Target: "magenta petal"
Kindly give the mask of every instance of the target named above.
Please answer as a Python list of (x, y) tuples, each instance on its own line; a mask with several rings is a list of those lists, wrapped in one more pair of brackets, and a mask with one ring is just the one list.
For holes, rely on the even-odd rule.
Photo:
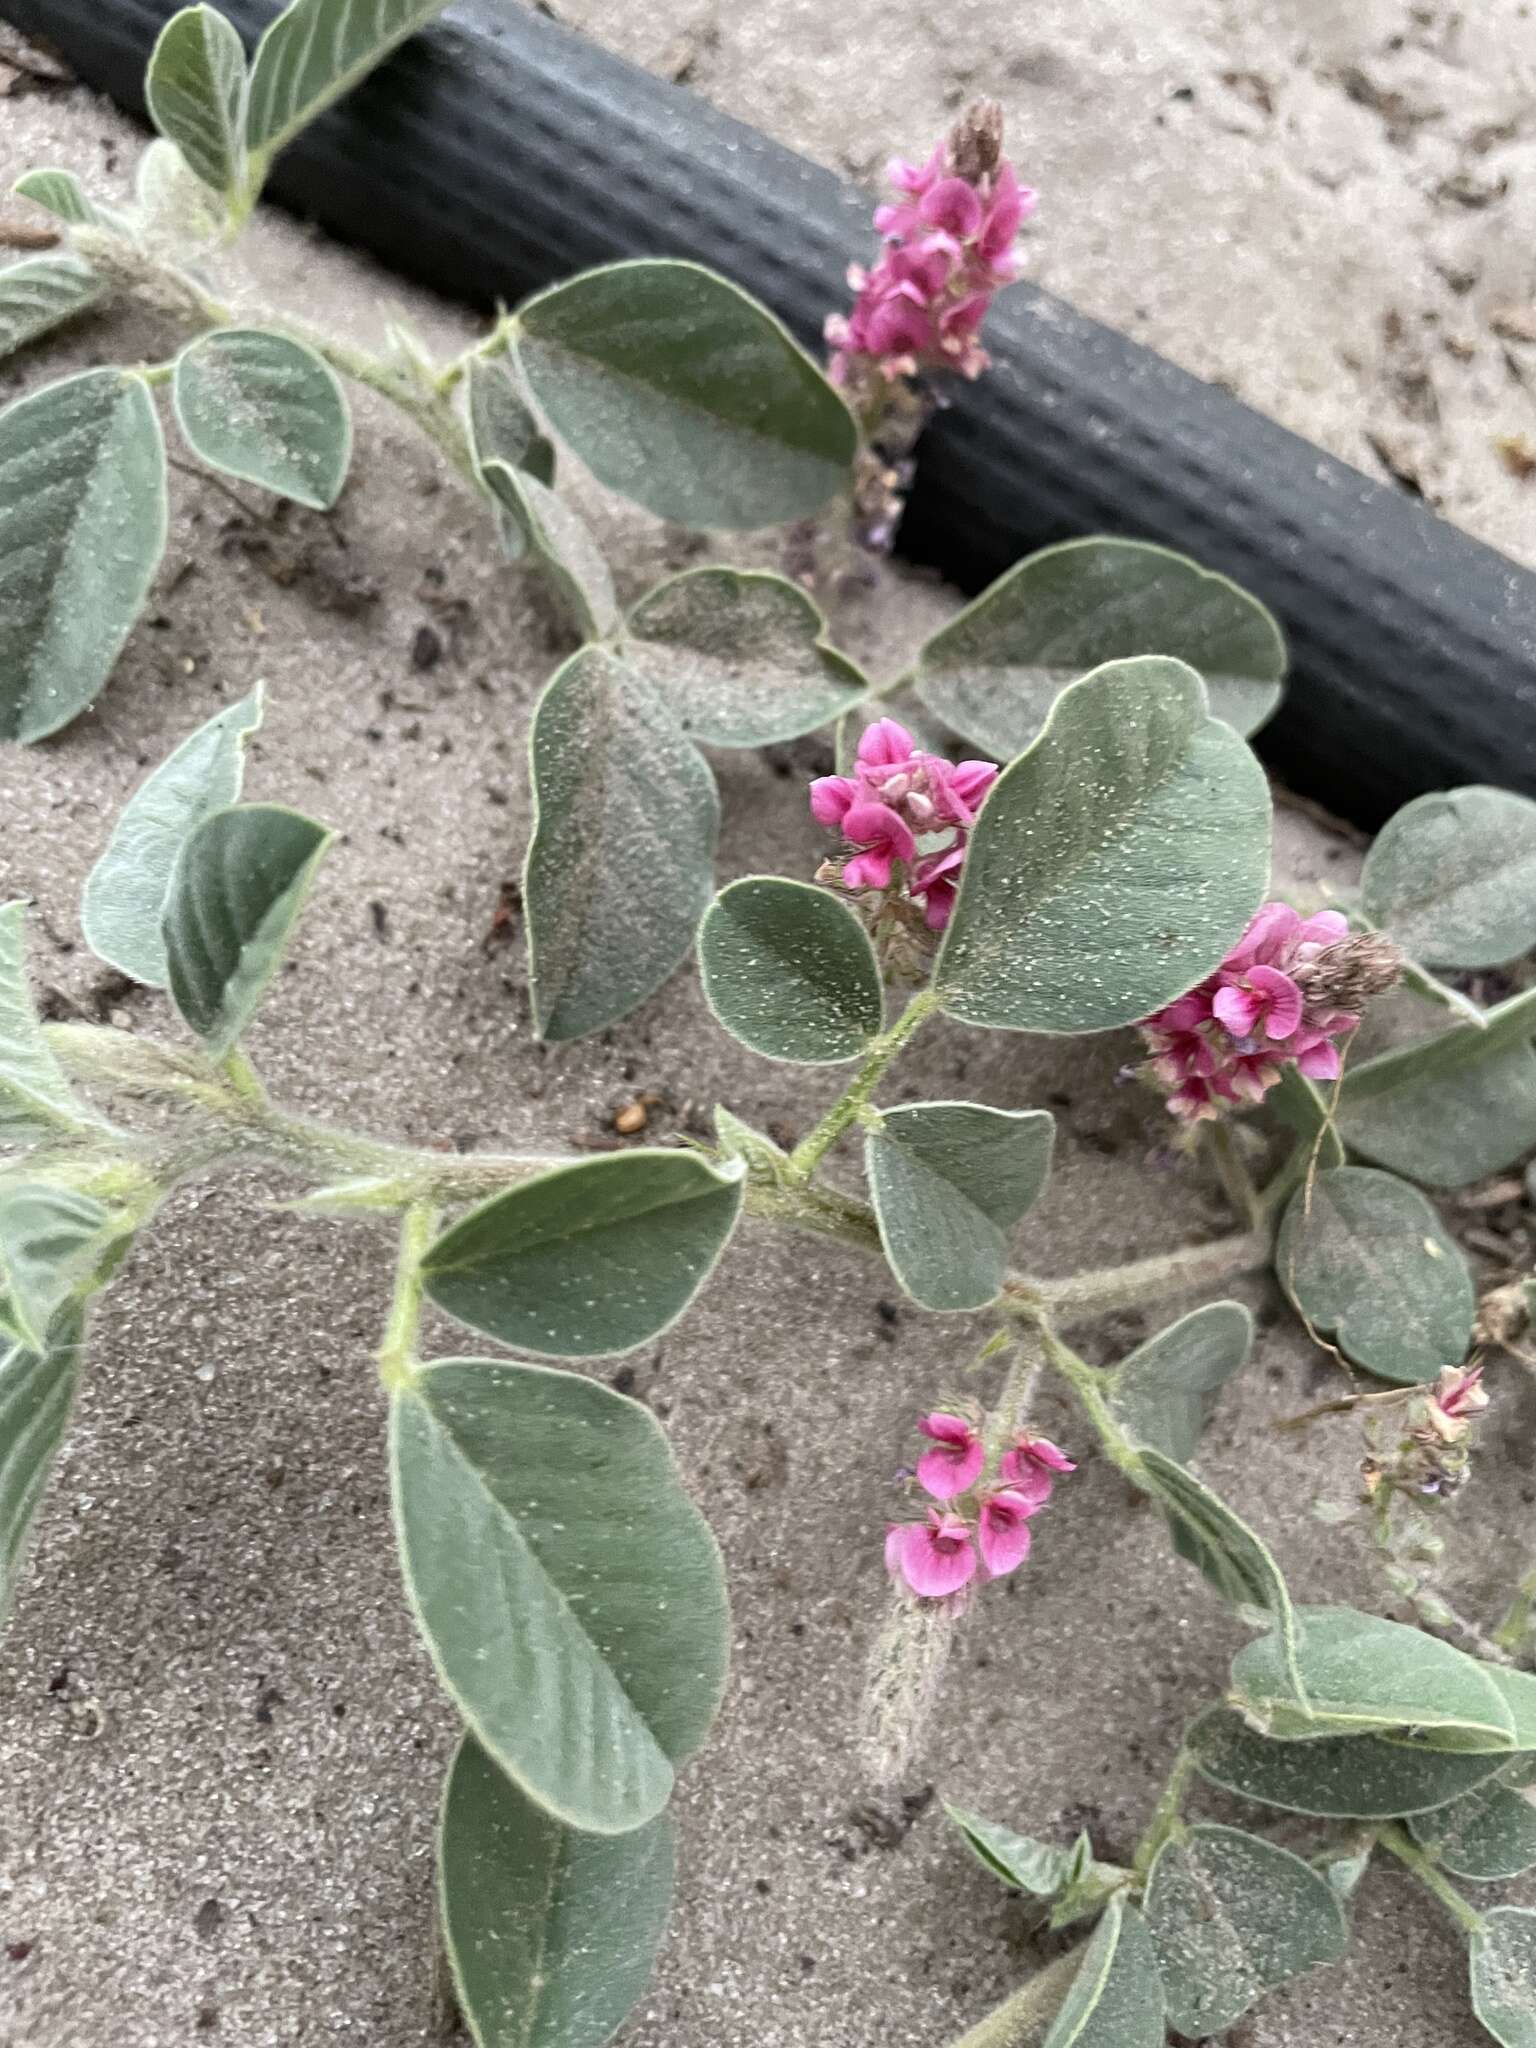
[(1256, 963), (1249, 971), (1248, 981), (1262, 1000), (1265, 1033), (1271, 1040), (1283, 1040), (1293, 1035), (1302, 1021), (1303, 994), (1294, 980), (1282, 970)]
[(1245, 1039), (1251, 1035), (1261, 1013), (1263, 1001), (1251, 989), (1235, 984), (1230, 984), (1217, 990), (1212, 1002), (1212, 1011), (1217, 1020), (1236, 1038)]
[(1322, 947), (1332, 946), (1348, 936), (1348, 920), (1342, 913), (1335, 911), (1322, 911), (1300, 922), (1296, 935), (1299, 941)]
[(1342, 1064), (1337, 1046), (1330, 1041), (1325, 1040), (1299, 1053), (1296, 1064), (1302, 1074), (1310, 1079), (1331, 1081), (1338, 1078)]
[(1029, 1555), (1032, 1537), (1029, 1523), (1030, 1505), (1019, 1496), (1006, 1490), (994, 1495), (982, 1504), (979, 1517), (978, 1540), (983, 1563), (989, 1576), (996, 1578), (1010, 1573)]
[(998, 766), (992, 762), (967, 759), (955, 764), (950, 772), (950, 785), (973, 809), (977, 807), (1000, 773)]
[(1046, 1468), (1032, 1462), (1024, 1451), (1016, 1448), (1006, 1452), (1000, 1463), (999, 1476), (1006, 1486), (1017, 1491), (1029, 1504), (1031, 1511), (1036, 1511), (1049, 1500), (1054, 1486), (1052, 1475)]
[(915, 750), (914, 738), (895, 718), (883, 717), (869, 726), (860, 738), (857, 748), (857, 758), (860, 763), (872, 767), (886, 767), (908, 762)]
[(952, 177), (938, 181), (923, 194), (919, 206), (919, 216), (925, 223), (942, 229), (962, 241), (970, 239), (980, 227), (982, 218), (982, 203), (974, 187), (962, 178)]
[(1061, 1448), (1048, 1439), (1036, 1436), (1028, 1438), (1027, 1453), (1033, 1461), (1058, 1473), (1066, 1474), (1077, 1470), (1076, 1465)]
[(843, 819), (843, 829), (848, 840), (856, 846), (880, 849), (891, 858), (910, 861), (915, 857), (916, 843), (911, 829), (899, 814), (887, 805), (864, 800), (851, 805)]
[(967, 1526), (957, 1516), (936, 1516), (927, 1524), (898, 1525), (887, 1538), (887, 1562), (892, 1562), (913, 1592), (923, 1597), (939, 1598), (959, 1590), (973, 1578), (978, 1564)]
[(1257, 959), (1272, 961), (1283, 947), (1293, 940), (1300, 922), (1297, 913), (1288, 905), (1277, 901), (1262, 905), (1223, 964), (1228, 971), (1236, 972)]
[(841, 826), (849, 809), (859, 796), (858, 786), (849, 778), (838, 776), (816, 778), (810, 785), (810, 806), (813, 816), (818, 823), (831, 830)]

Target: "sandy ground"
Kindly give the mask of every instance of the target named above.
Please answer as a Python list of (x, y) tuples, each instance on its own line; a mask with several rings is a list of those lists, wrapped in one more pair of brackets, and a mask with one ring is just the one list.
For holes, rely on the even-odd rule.
[[(431, 1816), (452, 1727), (401, 1603), (387, 1529), (381, 1407), (368, 1358), (381, 1324), (391, 1249), (383, 1232), (274, 1215), (261, 1188), (232, 1181), (180, 1196), (97, 1316), (88, 1385), (0, 1660), (0, 2034), (4, 2048), (180, 2048), (191, 2041), (422, 2048), (435, 2039), (429, 1984)], [(720, 1727), (679, 1794), (686, 1855), (674, 1931), (625, 2048), (937, 2048), (1039, 1960), (1016, 1910), (951, 1840), (930, 1789), (1051, 1835), (1089, 1824), (1104, 1855), (1128, 1849), (1175, 1750), (1181, 1715), (1218, 1689), (1239, 1634), (1053, 1398), (1039, 1415), (1085, 1462), (1040, 1524), (1034, 1561), (965, 1633), (928, 1746), (903, 1784), (872, 1787), (851, 1744), (865, 1655), (883, 1607), (878, 1541), (916, 1410), (953, 1387), (975, 1332), (901, 1308), (871, 1263), (749, 1227), (687, 1322), (618, 1370), (665, 1421), (725, 1551), (734, 1600), (735, 1670)], [(754, 1060), (714, 1030), (690, 975), (601, 1040), (546, 1054), (531, 1042), (521, 947), (485, 943), (501, 884), (516, 873), (528, 823), (521, 752), (532, 695), (563, 643), (520, 581), (494, 565), (478, 512), (396, 422), (360, 405), (356, 480), (331, 520), (250, 518), (210, 485), (180, 476), (166, 574), (106, 696), (65, 735), (5, 762), (0, 888), (36, 898), (38, 977), (55, 1002), (168, 1029), (161, 998), (115, 992), (79, 946), (78, 890), (119, 802), (179, 736), (264, 675), (273, 705), (253, 752), (248, 794), (301, 804), (342, 832), (252, 1050), (285, 1101), (399, 1136), (549, 1148), (603, 1142), (613, 1106), (654, 1088), (663, 1139), (723, 1099), (752, 1121), (803, 1130), (831, 1083)], [(892, 1098), (955, 1094), (1055, 1109), (1061, 1128), (1057, 1178), (1020, 1238), (1023, 1262), (1056, 1273), (1222, 1228), (1215, 1191), (1161, 1161), (1136, 1094), (1112, 1085), (1124, 1042), (1062, 1047), (941, 1028), (898, 1074)], [(1402, 1876), (1380, 1873), (1360, 1903), (1353, 1960), (1269, 2004), (1235, 2039), (1248, 2048), (1475, 2048), (1455, 1940)], [(1262, 1346), (1210, 1432), (1204, 1470), (1248, 1505), (1306, 1597), (1378, 1597), (1354, 1543), (1309, 1517), (1310, 1500), (1349, 1489), (1350, 1433), (1277, 1438), (1268, 1427), (1330, 1382), (1258, 1289)], [(857, 11), (840, 41), (806, 10), (803, 75), (771, 74), (724, 28), (699, 82), (807, 147), (842, 127), (873, 155), (894, 106), (918, 135), (936, 120), (977, 8), (952, 10), (912, 78), (898, 36)], [(463, 336), (457, 318), (284, 223), (263, 223), (252, 242), (263, 291), (362, 336), (382, 295), (445, 349)], [(721, 869), (808, 872), (822, 851), (802, 804), (815, 750), (719, 759), (728, 822)], [(1503, 1549), (1528, 1521), (1530, 1394), (1508, 1373), (1457, 1555), (1458, 1597), (1488, 1613)], [(31, 162), (73, 163), (106, 196), (132, 155), (125, 125), (83, 93), (3, 100), (3, 180)], [(905, 583), (853, 626), (854, 646), (884, 673), (947, 606), (943, 592)], [(681, 559), (673, 535), (592, 496), (626, 596)], [(1274, 308), (1225, 342), (1246, 394), (1281, 405), (1286, 357)], [(1460, 510), (1493, 537), (1516, 502), (1482, 460), (1487, 415), (1467, 438)], [(1320, 279), (1282, 310), (1313, 331), (1318, 389), (1338, 295)], [(1288, 869), (1342, 875), (1348, 851), (1290, 823)], [(156, 348), (97, 326), (70, 343), (75, 365)], [(1350, 451), (1343, 407), (1309, 410), (1293, 389), (1288, 417)], [(833, 108), (837, 53), (867, 33), (870, 70)], [(1105, 104), (1102, 121), (1166, 216), (1154, 171)], [(1086, 111), (1044, 155), (1089, 170)], [(1177, 84), (1163, 28), (1146, 27), (1148, 74)], [(1418, 159), (1375, 138), (1380, 190)], [(1215, 64), (1215, 12), (1177, 31)], [(1046, 9), (1019, 53), (1050, 74)], [(1141, 1333), (1128, 1317), (1093, 1342), (1109, 1358)], [(1125, 259), (1150, 276), (1120, 188)], [(0, 398), (40, 375), (37, 360), (5, 366)], [(1204, 193), (1224, 185), (1210, 151), (1191, 151)], [(1501, 283), (1529, 291), (1529, 236)], [(1272, 258), (1298, 213), (1270, 205)], [(1323, 189), (1269, 156), (1283, 191)], [(664, 8), (629, 46), (656, 57)], [(1185, 359), (1215, 367), (1194, 321)], [(989, 82), (995, 33), (968, 83)], [(1364, 118), (1336, 94), (1346, 134)]]

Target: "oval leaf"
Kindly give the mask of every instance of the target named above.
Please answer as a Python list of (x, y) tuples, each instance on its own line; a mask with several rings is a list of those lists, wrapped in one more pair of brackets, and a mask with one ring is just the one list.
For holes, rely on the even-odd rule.
[(662, 984), (687, 955), (713, 890), (712, 863), (720, 818), (711, 772), (645, 683), (603, 649), (584, 648), (555, 673), (539, 701), (530, 742), (535, 822), (523, 874), (535, 1029), (546, 1040), (574, 1039), (620, 1018)]
[(263, 34), (253, 59), (246, 134), (250, 149), (265, 163), (325, 108), (360, 82), (392, 49), (441, 10), (445, 0), (292, 0)]
[(1247, 2012), (1264, 1993), (1345, 1955), (1349, 1935), (1340, 1903), (1326, 1880), (1290, 1851), (1229, 1827), (1202, 1824), (1180, 1829), (1159, 1851), (1148, 1878), (1144, 1910), (1165, 1993), (1168, 2025), (1196, 2039), (1218, 2034)]
[(1074, 1852), (1017, 1833), (968, 1810), (945, 1803), (945, 1813), (961, 1833), (973, 1855), (995, 1877), (1008, 1886), (1041, 1898), (1051, 1898), (1065, 1886), (1073, 1872)]
[(45, 1349), (36, 1352), (21, 1344), (0, 1347), (0, 1625), (4, 1622), (20, 1573), (35, 1513), (65, 1434), (78, 1383), (84, 1323), (77, 1312), (60, 1318)]
[(85, 938), (97, 956), (141, 984), (162, 988), (169, 976), (162, 923), (175, 865), (188, 838), (209, 815), (236, 802), (242, 785), (246, 740), (262, 721), (261, 685), (247, 697), (219, 713), (184, 741), (132, 796), (120, 814), (107, 847), (86, 880), (81, 913)]
[(1471, 969), (1502, 965), (1536, 946), (1536, 802), (1506, 790), (1474, 785), (1448, 792), (1427, 794), (1406, 805), (1388, 822), (1371, 847), (1362, 873), (1362, 904), (1371, 921), (1389, 931), (1411, 956), (1431, 967)]
[(1214, 1707), (1195, 1721), (1185, 1740), (1203, 1776), (1232, 1793), (1268, 1806), (1320, 1818), (1392, 1819), (1447, 1806), (1502, 1769), (1499, 1753), (1474, 1754), (1413, 1748), (1369, 1735), (1338, 1736), (1306, 1741), (1272, 1740), (1254, 1731), (1233, 1711)]
[(1510, 1751), (1514, 1740), (1513, 1718), (1499, 1690), (1479, 1664), (1446, 1643), (1415, 1628), (1338, 1606), (1299, 1608), (1296, 1658), (1310, 1710), (1298, 1716), (1288, 1683), (1282, 1645), (1273, 1634), (1246, 1645), (1233, 1662), (1231, 1703), (1257, 1728), (1282, 1740), (1354, 1733), (1410, 1731), (1428, 1746), (1472, 1752)]
[(472, 454), (477, 467), (498, 459), (512, 468), (525, 470), (546, 486), (554, 486), (555, 450), (541, 432), (535, 414), (523, 399), (508, 364), (473, 354), (469, 359), (465, 376), (468, 421)]
[(509, 550), (512, 560), (531, 556), (554, 588), (584, 638), (602, 638), (613, 630), (619, 618), (611, 577), (596, 543), (583, 521), (535, 476), (498, 459), (484, 462), (480, 472), (516, 542)]
[(40, 168), (26, 173), (16, 181), (12, 189), (16, 194), (42, 207), (56, 218), (71, 226), (99, 224), (101, 217), (73, 172), (54, 168)]
[(439, 1838), (439, 1898), (444, 1941), (459, 2006), (478, 2048), (602, 2048), (640, 1997), (648, 1982), (670, 1911), (675, 1871), (675, 1829), (665, 1814), (621, 1836), (583, 1835), (538, 1810), (501, 1773), (471, 1736), (456, 1751), (446, 1783)]
[(824, 375), (765, 308), (727, 281), (690, 262), (641, 259), (589, 270), (534, 297), (519, 310), (515, 349), (534, 396), (555, 429), (602, 482), (659, 515), (697, 527), (750, 528), (812, 514), (846, 483), (857, 442), (853, 416)]
[(487, 1755), (547, 1814), (590, 1833), (615, 1834), (640, 1826), (665, 1807), (676, 1766), (700, 1745), (719, 1705), (729, 1646), (728, 1616), (719, 1554), (704, 1519), (683, 1491), (665, 1437), (647, 1409), (595, 1382), (553, 1369), (477, 1359), (452, 1359), (417, 1368), (393, 1394), (391, 1423), (392, 1482), (397, 1532), (408, 1595), (441, 1678)]
[(54, 1126), (69, 1128), (98, 1120), (76, 1096), (47, 1041), (31, 1000), (25, 969), (25, 903), (19, 900), (0, 905), (0, 1139), (7, 1143), (39, 1135)]
[(435, 1242), (421, 1264), (427, 1294), (451, 1315), (509, 1345), (553, 1357), (586, 1357), (624, 1353), (650, 1340), (676, 1321), (703, 1284), (735, 1226), (742, 1202), (743, 1168), (735, 1162), (716, 1168), (693, 1152), (643, 1149), (573, 1163), (519, 1184), (475, 1207)]
[(885, 1109), (866, 1135), (865, 1164), (882, 1244), (899, 1283), (920, 1305), (936, 1311), (970, 1310), (994, 1300), (1004, 1286), (1010, 1232), (1042, 1192), (1049, 1174), (1055, 1122), (1048, 1112), (999, 1110), (967, 1102), (935, 1102)]
[(163, 927), (169, 986), (179, 1012), (217, 1058), (227, 1053), (245, 1030), (279, 962), (331, 835), (313, 820), (283, 807), (252, 805), (217, 811), (200, 824), (185, 844), (166, 902)]
[(705, 996), (718, 1020), (742, 1043), (769, 1058), (811, 1064), (848, 1061), (864, 1053), (883, 1025), (884, 995), (879, 968), (868, 934), (850, 909), (823, 889), (773, 877), (747, 877), (728, 886), (714, 900), (700, 927), (698, 947)]
[(685, 733), (698, 742), (728, 747), (753, 747), (794, 738), (837, 720), (867, 693), (869, 683), (856, 666), (827, 642), (825, 617), (803, 589), (777, 575), (710, 566), (686, 571), (654, 587), (629, 616), (624, 657), (654, 685)]
[(0, 413), (0, 598), (0, 739), (35, 740), (67, 723), (95, 697), (107, 679), (139, 611), (163, 552), (167, 523), (164, 444), (148, 389), (140, 378), (111, 369), (90, 370), (24, 397)]
[(315, 351), (285, 336), (257, 328), (225, 328), (192, 342), (176, 360), (173, 395), (179, 425), (193, 451), (213, 468), (323, 511), (335, 503), (345, 480), (351, 449), (351, 421), (338, 378)]
[(1480, 1663), (1479, 1667), (1501, 1695), (1511, 1715), (1516, 1749), (1523, 1751), (1536, 1750), (1536, 1674), (1505, 1665)]
[(1402, 1068), (1395, 1084), (1354, 1101), (1346, 1091), (1338, 1109), (1338, 1127), (1351, 1147), (1378, 1164), (1434, 1187), (1460, 1188), (1505, 1168), (1536, 1146), (1536, 1052), (1529, 1043), (1480, 1047), (1471, 1043), (1454, 1069), (1418, 1073)]
[(1139, 1444), (1157, 1449), (1182, 1465), (1193, 1456), (1222, 1386), (1246, 1363), (1253, 1343), (1253, 1319), (1239, 1302), (1221, 1301), (1199, 1308), (1144, 1343), (1115, 1368), (1108, 1387), (1109, 1405), (1125, 1432)]
[(149, 114), (160, 134), (176, 146), (189, 167), (206, 186), (226, 197), (236, 192), (244, 178), (245, 52), (240, 36), (229, 21), (211, 7), (200, 5), (184, 8), (165, 24), (152, 53), (143, 85)]
[(1291, 1199), (1278, 1240), (1274, 1271), (1304, 1316), (1357, 1364), (1399, 1385), (1432, 1380), (1443, 1367), (1461, 1362), (1471, 1340), (1476, 1304), (1475, 1290), (1464, 1257), (1424, 1195), (1396, 1176), (1373, 1169), (1347, 1166), (1326, 1170)]
[(1145, 542), (1092, 536), (1047, 548), (1017, 563), (924, 645), (912, 678), (923, 701), (952, 727), (1009, 760), (1033, 742), (1060, 691), (1087, 671), (1113, 660), (1154, 654), (1175, 657), (1199, 672), (1206, 682), (1212, 714), (1247, 735), (1267, 721), (1280, 699), (1286, 666), (1285, 642), (1271, 613), (1237, 586), (1181, 555)]
[(113, 1223), (108, 1211), (90, 1196), (51, 1184), (7, 1183), (0, 1190), (0, 1317), (34, 1354), (46, 1352), (53, 1319), (75, 1293), (89, 1281), (107, 1249)]
[(1142, 1019), (1217, 967), (1262, 899), (1268, 876), (1270, 808), (1265, 778), (1251, 752), (1229, 727), (1209, 717), (1200, 679), (1180, 662), (1150, 658), (1109, 664), (1062, 693), (1036, 743), (1004, 772), (989, 794), (970, 841), (960, 893), (934, 972), (947, 1009), (967, 1023), (1063, 1034), (1106, 1029)]
[(1520, 1790), (1496, 1780), (1472, 1790), (1454, 1802), (1410, 1820), (1412, 1836), (1449, 1872), (1464, 1879), (1486, 1883), (1514, 1878), (1536, 1864), (1536, 1810)]
[(1112, 1897), (1084, 1951), (1080, 1968), (1043, 2044), (1043, 2048), (1162, 2048), (1166, 2037), (1165, 2004), (1154, 1948), (1142, 1916), (1118, 1896)]
[(1504, 2048), (1536, 2048), (1536, 1911), (1500, 1905), (1484, 1915), (1480, 1929), (1471, 1936), (1469, 1954), (1472, 2005), (1479, 2021)]
[(104, 286), (90, 267), (71, 255), (32, 258), (0, 269), (0, 358), (27, 344), (91, 306), (104, 295)]

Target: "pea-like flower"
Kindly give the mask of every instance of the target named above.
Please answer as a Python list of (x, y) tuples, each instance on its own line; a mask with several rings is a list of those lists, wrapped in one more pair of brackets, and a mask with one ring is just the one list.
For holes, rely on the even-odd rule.
[(975, 1576), (978, 1561), (969, 1526), (961, 1516), (934, 1508), (925, 1522), (891, 1525), (886, 1538), (885, 1560), (892, 1575), (902, 1577), (914, 1593), (926, 1598), (940, 1598), (960, 1591)]
[(973, 1426), (963, 1416), (936, 1410), (922, 1418), (917, 1425), (920, 1432), (935, 1446), (919, 1458), (916, 1467), (917, 1482), (934, 1498), (944, 1502), (968, 1491), (981, 1475), (985, 1460), (984, 1444)]

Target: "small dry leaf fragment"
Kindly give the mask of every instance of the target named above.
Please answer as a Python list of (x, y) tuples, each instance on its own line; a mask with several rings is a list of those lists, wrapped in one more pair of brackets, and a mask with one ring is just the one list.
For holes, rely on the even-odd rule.
[(1524, 481), (1536, 474), (1536, 443), (1525, 432), (1496, 437), (1494, 445), (1506, 469), (1519, 480)]

